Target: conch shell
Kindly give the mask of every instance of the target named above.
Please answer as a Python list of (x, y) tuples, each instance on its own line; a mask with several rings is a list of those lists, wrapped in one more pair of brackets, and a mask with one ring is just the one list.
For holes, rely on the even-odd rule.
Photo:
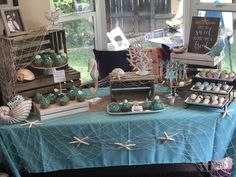
[(121, 80), (121, 76), (122, 78), (125, 74), (124, 70), (123, 70), (120, 68), (116, 68), (112, 70), (111, 75), (113, 79), (117, 79), (116, 78), (119, 80)]
[(30, 98), (29, 100), (25, 100), (22, 102), (17, 106), (11, 110), (8, 106), (1, 106), (0, 109), (0, 120), (1, 122), (10, 124), (15, 123), (21, 122), (27, 119), (27, 117), (28, 117), (32, 107), (32, 101)]
[(21, 81), (28, 80), (26, 81), (31, 81), (35, 79), (35, 75), (30, 70), (23, 68), (25, 69), (19, 69), (16, 73), (17, 80)]

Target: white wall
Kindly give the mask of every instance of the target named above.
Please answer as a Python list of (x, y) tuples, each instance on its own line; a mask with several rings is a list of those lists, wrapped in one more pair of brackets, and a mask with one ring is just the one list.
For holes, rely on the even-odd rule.
[[(44, 16), (44, 13), (45, 11), (51, 9), (49, 8), (53, 8), (53, 1), (51, 0), (19, 0), (19, 5), (21, 13), (22, 14), (24, 23), (28, 29), (38, 29), (48, 24), (50, 24)], [(0, 20), (0, 33), (1, 35), (4, 28), (2, 20)]]
[(19, 0), (19, 5), (24, 19), (25, 23), (29, 29), (32, 29), (41, 27), (47, 25), (49, 22), (47, 20), (44, 16), (44, 12), (50, 9), (51, 7), (52, 1), (48, 0)]

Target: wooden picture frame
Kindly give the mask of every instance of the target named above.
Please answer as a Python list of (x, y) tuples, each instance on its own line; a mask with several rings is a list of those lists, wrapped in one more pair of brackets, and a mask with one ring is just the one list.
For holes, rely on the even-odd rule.
[(19, 5), (18, 0), (0, 0), (0, 9), (8, 7), (18, 6)]
[(21, 12), (19, 7), (8, 7), (6, 8), (2, 8), (1, 10), (1, 14), (3, 21), (5, 29), (5, 32), (6, 36), (15, 36), (25, 34), (27, 33), (27, 29), (24, 23)]

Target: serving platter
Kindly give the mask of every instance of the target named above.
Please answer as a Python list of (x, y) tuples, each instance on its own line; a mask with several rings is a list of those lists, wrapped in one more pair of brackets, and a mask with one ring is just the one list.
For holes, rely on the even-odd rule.
[(227, 104), (229, 100), (226, 98), (222, 104), (212, 105), (214, 104), (207, 104), (201, 103), (203, 102), (198, 103), (191, 101), (191, 100), (188, 96), (185, 101), (186, 104), (193, 105), (203, 106), (215, 108), (221, 108), (222, 109), (226, 104), (226, 102)]
[(190, 89), (191, 91), (200, 92), (208, 93), (226, 95), (230, 93), (232, 91), (233, 87), (234, 86), (229, 86), (229, 88), (225, 90), (222, 90), (222, 89), (219, 91), (215, 91), (202, 89), (201, 91), (201, 89), (197, 89), (195, 85), (193, 85)]
[(132, 111), (128, 112), (110, 112), (108, 106), (107, 107), (107, 113), (111, 115), (125, 115), (140, 114), (145, 114), (156, 113), (161, 112), (165, 110), (165, 106), (163, 109), (157, 110), (149, 110), (139, 111), (141, 112), (137, 111), (133, 112)]
[(211, 77), (203, 77), (199, 75), (199, 73), (195, 75), (195, 78), (204, 79), (215, 81), (222, 82), (233, 82), (236, 78), (236, 74), (234, 77), (226, 79), (215, 78)]

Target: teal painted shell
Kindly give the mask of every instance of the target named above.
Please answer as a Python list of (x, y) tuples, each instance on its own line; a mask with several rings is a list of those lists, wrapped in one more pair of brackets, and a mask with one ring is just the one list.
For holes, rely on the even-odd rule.
[(120, 112), (121, 111), (121, 107), (119, 103), (117, 103), (111, 102), (113, 103), (109, 103), (108, 106), (108, 110), (111, 112)]

